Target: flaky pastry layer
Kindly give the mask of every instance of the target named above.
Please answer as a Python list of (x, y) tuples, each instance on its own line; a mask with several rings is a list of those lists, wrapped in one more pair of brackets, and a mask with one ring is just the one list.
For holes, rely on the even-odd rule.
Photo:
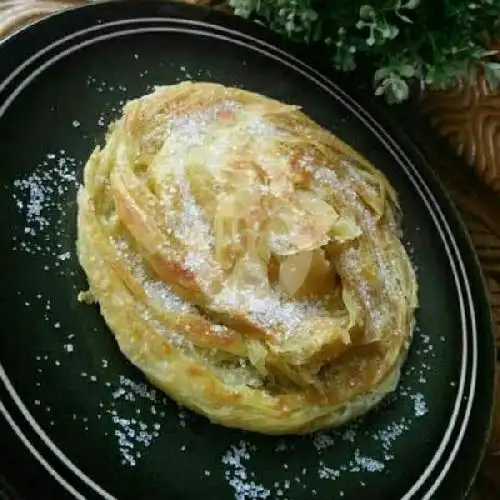
[(123, 354), (155, 384), (179, 402), (221, 424), (270, 434), (303, 433), (341, 424), (368, 411), (395, 388), (412, 334), (417, 297), (416, 276), (400, 238), (397, 196), (385, 176), (358, 153), (308, 118), (299, 108), (253, 93), (216, 84), (186, 82), (162, 88), (126, 104), (121, 118), (110, 126), (104, 147), (95, 149), (84, 168), (84, 181), (78, 193), (78, 256), (89, 282), (89, 292), (81, 297), (96, 301)]

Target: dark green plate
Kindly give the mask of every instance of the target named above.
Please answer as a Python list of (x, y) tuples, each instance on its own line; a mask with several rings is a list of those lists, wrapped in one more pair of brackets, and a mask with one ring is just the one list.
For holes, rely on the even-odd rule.
[[(0, 341), (1, 465), (6, 484), (27, 499), (49, 498), (196, 499), (208, 494), (214, 498), (367, 499), (435, 498), (457, 500), (466, 496), (481, 458), (489, 426), (493, 383), (493, 348), (489, 312), (482, 279), (472, 248), (451, 204), (419, 153), (394, 127), (359, 102), (351, 81), (338, 75), (325, 76), (290, 53), (291, 49), (256, 25), (199, 8), (150, 2), (93, 4), (58, 14), (18, 33), (0, 45), (0, 168), (2, 228), (0, 242), (3, 269), (0, 296), (3, 309)], [(75, 255), (75, 195), (85, 160), (96, 143), (103, 143), (106, 123), (118, 114), (122, 103), (156, 86), (186, 79), (215, 81), (238, 86), (303, 106), (306, 112), (363, 153), (389, 176), (400, 196), (404, 213), (404, 235), (419, 274), (421, 308), (418, 313), (418, 326), (399, 390), (378, 409), (350, 427), (306, 437), (273, 438), (226, 429), (184, 410), (152, 388), (122, 356), (96, 308), (78, 304), (75, 294), (86, 285)]]

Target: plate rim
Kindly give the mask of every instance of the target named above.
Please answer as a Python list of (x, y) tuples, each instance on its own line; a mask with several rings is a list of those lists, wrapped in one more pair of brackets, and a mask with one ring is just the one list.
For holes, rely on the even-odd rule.
[[(467, 272), (466, 276), (470, 279), (471, 287), (482, 290), (481, 297), (477, 297), (477, 289), (472, 301), (472, 310), (485, 309), (475, 318), (478, 327), (487, 325), (486, 329), (491, 333), (491, 339), (493, 343), (493, 335), (491, 310), (487, 301), (485, 280), (478, 258), (467, 230), (450, 196), (442, 185), (436, 174), (428, 164), (423, 154), (415, 145), (403, 130), (395, 128), (394, 122), (390, 124), (390, 131), (385, 134), (403, 154), (415, 166), (415, 170), (420, 174), (423, 168), (428, 179), (424, 179), (424, 184), (428, 185), (430, 180), (429, 191), (437, 197), (436, 205), (444, 210), (443, 219), (450, 224), (450, 230), (459, 227), (459, 234), (451, 234), (456, 242), (458, 255), (464, 257)], [(243, 33), (250, 30), (260, 32), (253, 36), (256, 40), (268, 39), (272, 36), (270, 32), (247, 22), (222, 13), (216, 13), (205, 7), (183, 5), (151, 0), (144, 1), (140, 7), (131, 0), (127, 1), (119, 0), (101, 0), (94, 3), (66, 8), (17, 31), (0, 44), (0, 59), (6, 46), (28, 33), (32, 33), (40, 26), (73, 11), (94, 10), (100, 6), (131, 4), (139, 11), (147, 5), (166, 8), (172, 11), (184, 11), (190, 14), (196, 11), (199, 16), (203, 10), (203, 15), (212, 18), (219, 18), (223, 26), (230, 19), (240, 25)], [(320, 73), (358, 107), (367, 107), (363, 112), (376, 124), (391, 122), (388, 116), (384, 116), (382, 112), (376, 109), (373, 103), (366, 105), (362, 104), (365, 99), (357, 95), (355, 91), (345, 92), (343, 83), (336, 83), (343, 79), (343, 75), (339, 78), (337, 73), (333, 79), (329, 75), (333, 72), (322, 68), (321, 62), (315, 60), (312, 64), (304, 63)], [(302, 62), (304, 57), (298, 54), (301, 48), (280, 38), (269, 44)], [(470, 487), (479, 467), (481, 459), (486, 450), (483, 445), (481, 455), (477, 461), (476, 470), (471, 478)], [(485, 435), (485, 443), (491, 428), (491, 416), (489, 425)], [(116, 18), (123, 19), (117, 12)], [(493, 406), (493, 398), (491, 398), (491, 409)], [(4, 81), (0, 87), (1, 94)], [(444, 198), (445, 202), (441, 201), (438, 198)], [(418, 157), (418, 161), (414, 161), (414, 157)], [(475, 333), (477, 341), (479, 333)], [(171, 16), (176, 16), (170, 11)]]

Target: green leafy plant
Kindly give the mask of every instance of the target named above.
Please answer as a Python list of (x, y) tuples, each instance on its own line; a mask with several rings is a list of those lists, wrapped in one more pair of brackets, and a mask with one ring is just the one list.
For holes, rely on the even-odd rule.
[(353, 70), (360, 61), (369, 61), (370, 66), (375, 68), (373, 78), (375, 94), (384, 96), (389, 103), (401, 102), (409, 96), (412, 85), (416, 82), (423, 88), (444, 89), (454, 85), (462, 78), (472, 82), (479, 72), (483, 72), (491, 87), (497, 89), (500, 85), (500, 63), (495, 58), (498, 51), (487, 49), (487, 42), (496, 35), (500, 35), (500, 0), (228, 0), (236, 14), (262, 22), (274, 30), (294, 40), (308, 44), (319, 43), (325, 48), (334, 66), (343, 71)]

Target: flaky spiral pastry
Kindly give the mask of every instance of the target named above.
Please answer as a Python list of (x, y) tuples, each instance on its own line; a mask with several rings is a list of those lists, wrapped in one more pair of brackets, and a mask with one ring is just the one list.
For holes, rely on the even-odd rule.
[(411, 337), (417, 298), (416, 276), (399, 237), (397, 197), (384, 175), (344, 143), (312, 121), (297, 108), (253, 93), (216, 84), (187, 82), (157, 89), (151, 94), (126, 104), (121, 118), (110, 126), (104, 148), (95, 150), (88, 161), (78, 196), (78, 255), (89, 282), (89, 292), (81, 297), (96, 301), (123, 354), (155, 384), (180, 403), (221, 424), (270, 434), (303, 433), (341, 424), (369, 410), (395, 388)]

